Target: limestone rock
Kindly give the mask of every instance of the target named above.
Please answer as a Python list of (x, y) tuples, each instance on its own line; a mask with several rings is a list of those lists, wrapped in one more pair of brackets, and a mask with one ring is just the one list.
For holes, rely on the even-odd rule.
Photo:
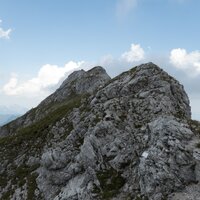
[(73, 73), (66, 79), (58, 90), (46, 99), (36, 108), (14, 122), (0, 129), (0, 135), (5, 137), (0, 138), (0, 154), (1, 158), (0, 169), (0, 198), (15, 199), (21, 195), (24, 199), (85, 200), (111, 199), (116, 200), (139, 199), (159, 200), (166, 199), (188, 199), (187, 195), (194, 199), (200, 194), (200, 190), (197, 183), (200, 179), (200, 154), (199, 145), (200, 123), (195, 121), (191, 120), (191, 111), (188, 97), (180, 83), (157, 66), (152, 63), (148, 63), (136, 67), (111, 79), (102, 67), (96, 67), (86, 72), (82, 70)]

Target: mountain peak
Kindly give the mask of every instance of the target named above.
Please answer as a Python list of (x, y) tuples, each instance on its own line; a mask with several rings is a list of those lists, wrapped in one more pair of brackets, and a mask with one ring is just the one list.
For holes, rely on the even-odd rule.
[(99, 73), (102, 74), (100, 73), (105, 74), (106, 72), (106, 70), (101, 66), (96, 66), (94, 67), (87, 72), (92, 73)]
[(153, 63), (147, 63), (135, 67), (111, 80), (102, 67), (95, 67), (87, 71), (81, 70), (74, 72), (66, 79), (58, 90), (46, 99), (36, 108), (30, 111), (20, 118), (0, 129), (0, 135), (5, 137), (0, 138), (0, 155), (1, 159), (0, 172), (1, 187), (0, 198), (5, 196), (9, 199), (17, 199), (28, 196), (36, 200), (45, 199), (65, 200), (78, 199), (92, 200), (94, 199), (105, 200), (109, 199), (114, 200), (139, 199), (160, 200), (167, 198), (171, 200), (182, 199), (188, 195), (188, 190), (195, 191), (195, 195), (200, 196), (199, 181), (200, 168), (199, 159), (200, 123), (192, 120), (188, 96), (179, 82)]
[(104, 68), (98, 66), (86, 71), (83, 70), (75, 71), (66, 78), (63, 82), (58, 90), (52, 95), (47, 98), (43, 103), (48, 103), (57, 101), (60, 102), (73, 95), (79, 95), (88, 93), (92, 93), (94, 91), (99, 87), (103, 85), (111, 79)]

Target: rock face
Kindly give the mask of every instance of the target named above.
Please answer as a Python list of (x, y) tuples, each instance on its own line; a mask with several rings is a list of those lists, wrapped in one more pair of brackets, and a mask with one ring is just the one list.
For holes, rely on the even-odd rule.
[(66, 79), (58, 90), (46, 99), (36, 108), (30, 111), (24, 116), (0, 129), (0, 154), (1, 158), (0, 167), (0, 199), (20, 199), (91, 200), (105, 199), (120, 200), (145, 199), (155, 200), (170, 199), (195, 199), (200, 193), (198, 182), (200, 178), (200, 151), (199, 146), (200, 123), (191, 120), (191, 112), (188, 97), (181, 84), (153, 63), (148, 63), (136, 67), (112, 79), (108, 76), (103, 68), (96, 67), (86, 72), (82, 70), (73, 73)]
[(42, 102), (41, 105), (48, 104), (54, 102), (60, 102), (71, 96), (80, 94), (91, 93), (95, 91), (98, 88), (104, 85), (110, 78), (102, 67), (98, 66), (99, 67), (95, 67), (90, 70), (86, 72), (83, 70), (73, 72), (62, 84), (58, 90), (53, 94)]
[(76, 99), (78, 95), (90, 94), (92, 93), (111, 79), (103, 68), (99, 66), (97, 66), (86, 72), (83, 70), (73, 72), (62, 84), (59, 89), (57, 89), (55, 93), (54, 93), (48, 97), (43, 101), (41, 103), (37, 108), (33, 109), (28, 112), (22, 117), (19, 118), (14, 122), (3, 127), (0, 127), (0, 136), (11, 135), (16, 133), (16, 129), (23, 127), (28, 126), (38, 121), (43, 118), (50, 112), (52, 112), (52, 110), (57, 109), (60, 105), (58, 104), (63, 104), (63, 102), (66, 102), (73, 98)]

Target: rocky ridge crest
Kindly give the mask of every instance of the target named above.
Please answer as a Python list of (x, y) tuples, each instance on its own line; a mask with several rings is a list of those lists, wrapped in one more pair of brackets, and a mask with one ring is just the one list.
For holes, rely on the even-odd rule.
[[(58, 90), (44, 101), (36, 108), (30, 111), (24, 116), (0, 129), (0, 155), (2, 159), (0, 163), (0, 199), (42, 199), (69, 200), (118, 199), (122, 200), (143, 199), (157, 200), (168, 199), (187, 199), (189, 194), (194, 200), (200, 193), (196, 188), (200, 179), (200, 156), (199, 141), (200, 127), (199, 122), (191, 121), (191, 111), (188, 97), (180, 83), (157, 66), (152, 63), (148, 63), (136, 67), (112, 79), (108, 76), (103, 68), (97, 67), (87, 72), (82, 70), (75, 72), (66, 79)], [(195, 189), (195, 193), (190, 193), (191, 189)]]

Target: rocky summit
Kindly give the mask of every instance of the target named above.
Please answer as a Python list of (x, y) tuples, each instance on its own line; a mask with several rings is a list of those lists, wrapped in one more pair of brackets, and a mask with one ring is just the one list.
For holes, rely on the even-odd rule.
[(72, 73), (63, 83), (58, 90), (43, 101), (38, 106), (14, 121), (0, 128), (0, 200), (8, 200), (110, 200), (190, 200), (200, 200), (200, 123), (191, 119), (191, 111), (188, 97), (183, 87), (179, 82), (153, 63), (147, 63), (133, 68), (112, 79), (107, 74), (103, 67), (96, 67), (88, 71), (81, 70)]

